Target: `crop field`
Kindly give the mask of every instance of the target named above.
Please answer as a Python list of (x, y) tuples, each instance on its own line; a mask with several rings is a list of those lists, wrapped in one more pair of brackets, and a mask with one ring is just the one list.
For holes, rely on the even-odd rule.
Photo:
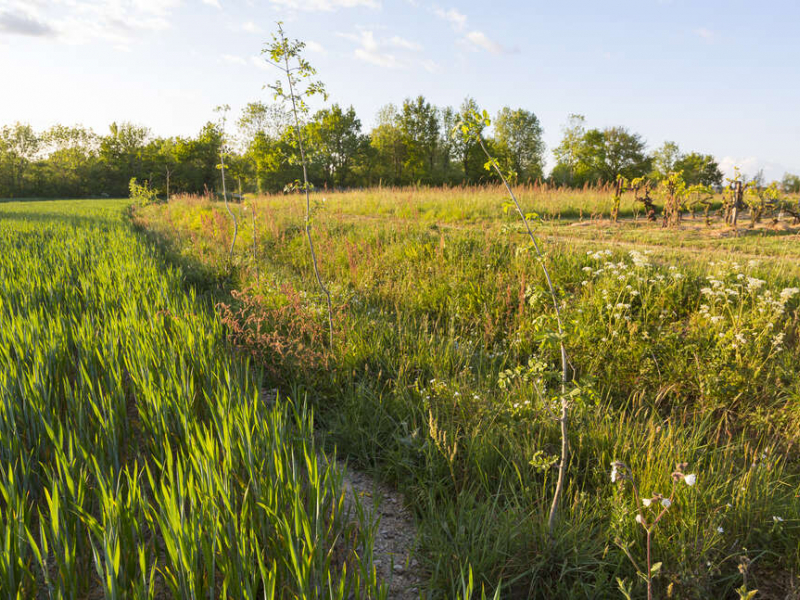
[[(295, 195), (249, 197), (231, 207), (237, 229), (223, 203), (192, 195), (133, 209), (133, 226), (179, 270), (190, 289), (215, 302), (218, 323), (203, 315), (203, 330), (218, 344), (225, 335), (240, 358), (226, 360), (224, 370), (246, 359), (263, 369), (264, 386), (313, 409), (325, 450), (347, 457), (351, 465), (400, 490), (415, 518), (418, 561), (426, 582), (422, 597), (452, 598), (464, 593), (465, 574), (472, 573), (475, 588), (506, 598), (582, 598), (643, 597), (648, 570), (656, 598), (740, 598), (757, 589), (759, 598), (796, 598), (800, 592), (800, 378), (800, 237), (791, 218), (741, 225), (736, 233), (717, 218), (685, 215), (678, 227), (662, 229), (622, 203), (619, 222), (610, 222), (608, 193), (519, 189), (524, 209), (542, 216), (536, 231), (544, 257), (540, 262), (498, 187), (442, 190), (403, 188), (313, 195), (313, 229), (321, 279), (332, 293), (333, 341), (329, 341), (325, 299), (317, 287), (303, 226), (304, 202)], [(572, 380), (568, 393), (568, 458), (562, 496), (552, 532), (547, 521), (558, 479), (561, 401), (559, 343), (565, 340)], [(218, 430), (229, 426), (230, 385), (204, 367), (199, 420)], [(188, 416), (154, 428), (147, 452), (162, 461), (166, 439), (189, 455), (200, 442), (185, 443)], [(136, 349), (137, 365), (119, 373), (124, 387), (136, 387), (143, 372), (163, 372), (167, 363)], [(172, 345), (199, 331), (193, 326), (165, 339), (148, 337), (145, 346), (178, 352)], [(162, 286), (138, 272), (130, 274), (150, 307)], [(541, 262), (550, 270), (564, 331), (560, 336)], [(136, 396), (141, 424), (155, 422), (150, 395)], [(68, 430), (86, 437), (124, 429), (123, 421), (90, 434), (78, 423)], [(167, 497), (140, 509), (148, 515)], [(184, 415), (176, 404), (167, 414)]]
[(341, 472), (316, 451), (310, 407), (259, 393), (261, 370), (231, 351), (211, 306), (184, 285), (183, 273), (133, 232), (125, 216), (129, 201), (0, 203), (0, 598), (384, 598), (371, 563), (373, 524), (364, 506), (345, 507)]

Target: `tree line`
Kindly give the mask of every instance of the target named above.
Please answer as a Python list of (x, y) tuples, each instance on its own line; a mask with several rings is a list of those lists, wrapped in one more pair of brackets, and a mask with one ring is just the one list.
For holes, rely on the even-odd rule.
[[(246, 191), (276, 192), (302, 177), (293, 126), (283, 106), (255, 101), (245, 106), (236, 122), (234, 131), (226, 132), (220, 122), (208, 121), (194, 137), (157, 137), (146, 127), (130, 123), (113, 123), (104, 136), (84, 127), (57, 125), (39, 133), (29, 125), (18, 123), (0, 128), (0, 198), (126, 196), (131, 178), (146, 182), (161, 195), (180, 192), (197, 193), (216, 190), (219, 180), (219, 155), (224, 149), (230, 177)], [(459, 108), (437, 107), (421, 96), (380, 108), (373, 130), (365, 132), (354, 108), (336, 104), (316, 112), (301, 127), (309, 162), (309, 180), (318, 188), (336, 189), (373, 186), (482, 184), (496, 181), (496, 174), (485, 169), (485, 156), (477, 143), (450, 134), (462, 116), (477, 108), (475, 101), (468, 97)], [(545, 153), (542, 124), (531, 110), (503, 107), (495, 117), (491, 131), (481, 133), (489, 150), (515, 182), (547, 181), (556, 185), (578, 187), (613, 182), (619, 175), (628, 179), (645, 176), (658, 180), (679, 171), (688, 184), (719, 186), (724, 178), (714, 157), (697, 152), (683, 153), (672, 141), (649, 153), (643, 137), (623, 127), (587, 128), (584, 116), (572, 114), (563, 130), (562, 141), (552, 150), (556, 163), (548, 177), (544, 177)], [(788, 174), (783, 181), (784, 192), (800, 191), (800, 178)]]

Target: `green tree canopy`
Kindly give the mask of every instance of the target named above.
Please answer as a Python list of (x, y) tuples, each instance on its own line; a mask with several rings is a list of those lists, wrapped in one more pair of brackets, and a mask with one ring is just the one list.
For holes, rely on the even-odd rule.
[(545, 145), (543, 139), (543, 129), (537, 117), (533, 112), (522, 109), (513, 110), (507, 107), (500, 110), (494, 123), (495, 139), (499, 154), (507, 162), (506, 166), (515, 172), (519, 181), (530, 181), (541, 179), (543, 175)]

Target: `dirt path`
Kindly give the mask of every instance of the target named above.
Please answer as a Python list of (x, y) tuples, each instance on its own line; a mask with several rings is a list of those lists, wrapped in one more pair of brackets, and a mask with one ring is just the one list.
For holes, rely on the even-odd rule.
[(344, 465), (340, 460), (339, 465), (344, 470), (345, 502), (352, 509), (356, 496), (367, 509), (374, 505), (374, 516), (378, 521), (373, 557), (379, 581), (385, 582), (389, 588), (388, 598), (392, 600), (417, 600), (420, 596), (420, 589), (423, 579), (418, 561), (413, 557), (416, 544), (416, 530), (412, 519), (404, 505), (404, 500), (399, 493), (376, 481), (369, 475)]
[[(706, 255), (713, 250), (725, 252), (727, 258), (734, 257), (741, 260), (793, 259), (797, 258), (795, 254), (761, 253), (746, 252), (735, 248), (694, 244), (693, 240), (677, 237), (674, 244), (622, 240), (617, 237), (606, 237), (583, 234), (569, 234), (569, 230), (591, 229), (592, 233), (602, 233), (598, 226), (612, 226), (611, 221), (576, 221), (569, 224), (565, 223), (558, 226), (559, 231), (553, 231), (553, 227), (548, 226), (546, 230), (537, 232), (537, 236), (540, 240), (565, 244), (600, 245), (608, 245), (658, 253), (676, 253), (691, 256)], [(339, 220), (361, 221), (391, 221), (417, 223), (412, 219), (394, 216), (372, 215), (342, 214), (336, 216)], [(469, 231), (485, 226), (485, 223), (451, 223), (431, 223), (443, 230)], [(705, 231), (705, 227), (686, 227), (675, 232), (679, 235), (686, 232)], [(791, 236), (786, 236), (787, 240), (795, 241), (800, 240), (800, 229)], [(712, 237), (711, 232), (719, 233), (719, 229), (710, 230), (707, 240), (720, 239), (723, 236)], [(636, 222), (632, 219), (620, 219), (619, 225)], [(652, 230), (661, 231), (660, 226), (655, 226)], [(743, 233), (748, 230), (743, 226), (739, 231)], [(759, 230), (768, 228), (760, 226)]]
[[(388, 600), (418, 600), (424, 578), (418, 561), (414, 556), (416, 545), (416, 528), (411, 515), (406, 508), (404, 499), (399, 492), (381, 483), (366, 473), (346, 464), (345, 460), (338, 460), (336, 464), (343, 474), (343, 479), (346, 507), (354, 519), (356, 499), (361, 502), (361, 506), (378, 522), (373, 549), (373, 560), (379, 583), (385, 583), (388, 587)], [(262, 399), (274, 399), (279, 394), (277, 389), (262, 390)], [(329, 461), (331, 457), (320, 457)]]

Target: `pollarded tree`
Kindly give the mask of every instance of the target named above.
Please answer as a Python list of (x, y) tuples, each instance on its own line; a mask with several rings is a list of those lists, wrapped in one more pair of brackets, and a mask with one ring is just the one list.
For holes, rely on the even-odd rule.
[(513, 110), (507, 107), (500, 110), (494, 123), (495, 137), (499, 155), (506, 159), (506, 167), (516, 173), (516, 179), (520, 181), (533, 181), (541, 178), (543, 174), (545, 144), (542, 138), (543, 130), (538, 118), (533, 112), (522, 109)]

